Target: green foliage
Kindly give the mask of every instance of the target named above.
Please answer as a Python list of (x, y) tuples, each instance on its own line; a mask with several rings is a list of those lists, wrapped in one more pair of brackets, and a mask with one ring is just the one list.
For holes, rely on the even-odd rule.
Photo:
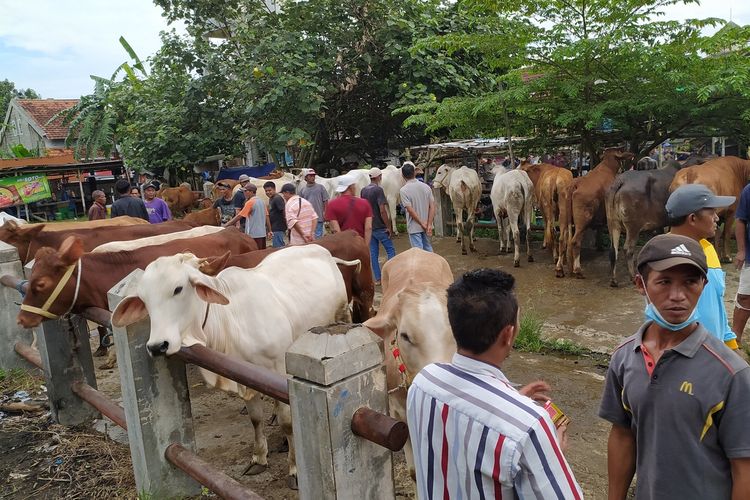
[(554, 352), (572, 355), (578, 355), (585, 354), (587, 350), (571, 341), (564, 339), (546, 339), (542, 337), (542, 331), (544, 324), (544, 320), (533, 311), (526, 311), (522, 313), (520, 321), (520, 329), (518, 334), (514, 343), (514, 348), (520, 351), (527, 352)]
[(36, 389), (44, 381), (39, 377), (34, 375), (25, 369), (15, 368), (9, 370), (0, 368), (0, 394), (2, 394), (24, 390)]
[(452, 51), (464, 50), (478, 53), (486, 65), (494, 69), (497, 86), (489, 91), (478, 89), (457, 97), (402, 108), (410, 114), (404, 124), (426, 126), (428, 131), (446, 130), (461, 136), (531, 135), (539, 138), (528, 146), (546, 147), (560, 135), (573, 136), (591, 152), (603, 145), (627, 141), (632, 151), (642, 154), (670, 137), (699, 135), (746, 135), (750, 122), (748, 80), (750, 61), (745, 55), (749, 29), (728, 25), (711, 37), (703, 34), (703, 29), (723, 22), (715, 19), (680, 22), (661, 20), (659, 12), (663, 6), (684, 3), (678, 0), (636, 0), (624, 3), (613, 0), (547, 0), (506, 4), (492, 0), (473, 0), (462, 4), (462, 14), (483, 27), (472, 34), (448, 33), (419, 40), (415, 47), (437, 47)]
[(0, 127), (4, 126), (4, 122), (10, 102), (15, 97), (22, 99), (40, 99), (41, 97), (37, 92), (30, 88), (24, 89), (16, 89), (15, 84), (7, 79), (0, 81)]

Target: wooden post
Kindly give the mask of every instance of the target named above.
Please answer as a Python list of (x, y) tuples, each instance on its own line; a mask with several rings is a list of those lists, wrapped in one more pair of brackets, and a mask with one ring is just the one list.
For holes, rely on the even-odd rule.
[[(19, 292), (5, 286), (0, 286), (0, 347), (0, 368), (7, 370), (14, 368), (22, 368), (31, 369), (32, 365), (16, 354), (13, 347), (18, 340), (31, 344), (32, 339), (32, 332), (18, 325), (16, 319), (19, 309), (16, 303), (21, 302), (21, 296)], [(0, 275), (11, 275), (17, 277), (23, 277), (23, 269), (16, 248), (0, 241)]]
[[(200, 485), (186, 474), (169, 463), (165, 457), (165, 450), (173, 441), (195, 453), (195, 440), (185, 367), (184, 363), (175, 357), (153, 357), (149, 355), (146, 346), (150, 331), (148, 318), (125, 328), (113, 328), (122, 392), (122, 398), (128, 429), (128, 436), (137, 490), (157, 498), (194, 496), (200, 493)], [(143, 271), (138, 268), (111, 289), (108, 294), (110, 311), (133, 289)]]
[(288, 382), (295, 443), (300, 499), (355, 499), (359, 500), (389, 498), (394, 498), (393, 470), (391, 452), (384, 448), (353, 434), (351, 428), (353, 414), (362, 406), (387, 414), (387, 394), (382, 340), (366, 328), (359, 325), (340, 324), (311, 330), (298, 339), (286, 354), (286, 371), (294, 377)]
[(78, 425), (100, 417), (100, 413), (73, 393), (72, 386), (75, 382), (84, 381), (94, 388), (97, 388), (93, 360), (90, 347), (87, 321), (79, 316), (43, 321), (38, 330), (37, 345), (44, 368), (52, 416), (57, 423), (64, 425)]

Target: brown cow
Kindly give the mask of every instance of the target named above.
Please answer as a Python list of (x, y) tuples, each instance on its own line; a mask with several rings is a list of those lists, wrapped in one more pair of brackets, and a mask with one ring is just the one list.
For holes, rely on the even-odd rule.
[[(710, 160), (700, 165), (682, 168), (675, 176), (669, 188), (670, 192), (685, 184), (704, 184), (718, 196), (735, 196), (738, 201), (743, 189), (750, 179), (750, 160), (746, 160), (733, 156), (727, 156)], [(716, 210), (724, 221), (724, 225), (720, 245), (718, 231), (714, 243), (723, 262), (731, 262), (729, 255), (729, 241), (731, 237), (737, 202), (724, 209)]]
[(162, 198), (167, 204), (170, 210), (174, 214), (189, 213), (193, 207), (194, 204), (198, 201), (198, 197), (189, 184), (184, 183), (177, 187), (164, 187), (157, 192), (157, 197)]
[[(371, 268), (369, 248), (362, 237), (352, 230), (348, 230), (326, 236), (312, 243), (326, 248), (333, 256), (346, 261), (358, 259), (361, 263), (361, 267), (338, 265), (343, 276), (346, 287), (348, 300), (352, 303), (352, 320), (356, 323), (365, 322), (372, 314), (372, 308), (374, 296), (374, 285)], [(225, 268), (233, 266), (244, 268), (251, 268), (257, 266), (269, 254), (279, 249), (270, 248), (239, 255), (224, 255), (207, 259), (201, 264), (200, 268), (203, 273), (213, 276)]]
[(610, 285), (617, 288), (616, 267), (620, 235), (625, 230), (625, 239), (624, 248), (631, 281), (635, 274), (635, 246), (641, 232), (651, 230), (661, 230), (667, 225), (665, 207), (666, 201), (669, 195), (669, 186), (680, 167), (679, 163), (673, 160), (663, 168), (654, 170), (624, 172), (616, 178), (606, 195), (605, 204), (608, 228), (611, 242), (610, 261), (612, 277)]
[[(59, 316), (68, 311), (79, 313), (90, 306), (109, 310), (107, 295), (109, 290), (137, 267), (142, 269), (158, 257), (174, 255), (183, 252), (191, 252), (199, 257), (207, 257), (221, 251), (240, 254), (257, 250), (256, 241), (233, 228), (228, 228), (220, 232), (196, 238), (176, 240), (160, 245), (144, 247), (137, 250), (107, 253), (84, 253), (83, 240), (75, 235), (68, 237), (57, 250), (49, 247), (41, 248), (35, 255), (36, 261), (30, 278), (28, 290), (17, 318), (19, 324), (26, 328), (36, 327), (45, 319), (37, 312), (24, 310), (24, 305), (37, 309), (42, 307), (70, 267), (74, 271), (68, 274), (67, 283), (47, 310), (52, 316)], [(80, 286), (75, 285), (80, 279)]]
[(187, 214), (182, 220), (196, 225), (210, 225), (217, 226), (221, 225), (221, 209), (209, 207), (198, 211)]
[(76, 229), (88, 229), (102, 227), (141, 225), (149, 224), (148, 221), (138, 217), (124, 216), (119, 216), (113, 218), (85, 221), (65, 221), (50, 223), (42, 223), (26, 224), (22, 226), (26, 228), (33, 227), (40, 225), (44, 225), (44, 231), (56, 231)]
[(561, 239), (568, 239), (566, 252), (560, 252), (556, 266), (556, 277), (564, 277), (563, 262), (567, 258), (568, 266), (572, 266), (572, 275), (578, 278), (583, 278), (580, 261), (581, 244), (585, 230), (589, 227), (603, 226), (606, 221), (606, 215), (604, 207), (605, 194), (614, 181), (616, 175), (625, 161), (632, 161), (634, 154), (617, 149), (605, 150), (602, 161), (584, 177), (575, 178), (567, 190), (566, 210), (561, 211), (560, 224)]
[(44, 225), (38, 225), (28, 228), (7, 223), (0, 230), (0, 240), (5, 242), (17, 248), (21, 262), (25, 264), (32, 258), (39, 248), (46, 246), (56, 248), (69, 236), (75, 234), (81, 238), (84, 251), (90, 251), (102, 244), (114, 241), (129, 241), (145, 237), (191, 229), (194, 225), (190, 223), (179, 221), (171, 221), (163, 223), (127, 226), (118, 226), (103, 228), (78, 229), (62, 231), (46, 231)]
[(547, 163), (532, 164), (524, 163), (519, 167), (526, 172), (534, 185), (535, 196), (543, 215), (545, 226), (543, 248), (552, 248), (553, 260), (557, 261), (560, 252), (565, 252), (561, 246), (568, 242), (556, 235), (554, 228), (555, 222), (559, 220), (562, 201), (568, 188), (573, 181), (573, 177), (570, 170)]

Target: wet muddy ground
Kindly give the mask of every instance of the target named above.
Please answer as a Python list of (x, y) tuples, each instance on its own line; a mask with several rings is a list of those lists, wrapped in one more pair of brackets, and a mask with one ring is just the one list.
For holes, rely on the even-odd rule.
[[(642, 318), (643, 300), (628, 282), (624, 263), (620, 269), (620, 288), (609, 287), (609, 264), (606, 252), (584, 251), (582, 263), (587, 279), (555, 278), (551, 255), (535, 242), (533, 250), (535, 262), (529, 264), (523, 256), (520, 268), (512, 268), (512, 255), (497, 256), (497, 240), (479, 239), (476, 244), (479, 252), (466, 256), (461, 255), (460, 246), (451, 237), (433, 241), (436, 252), (448, 259), (455, 275), (480, 267), (502, 268), (517, 278), (517, 292), (523, 310), (532, 310), (544, 320), (544, 336), (569, 339), (593, 351), (608, 353), (637, 328)], [(606, 368), (606, 356), (584, 356), (570, 357), (515, 352), (502, 368), (513, 382), (526, 383), (540, 378), (549, 382), (553, 389), (552, 398), (571, 418), (569, 449), (566, 454), (587, 498), (606, 498), (606, 441), (608, 425), (596, 416)], [(269, 457), (270, 467), (266, 472), (252, 477), (240, 475), (249, 461), (253, 441), (249, 417), (242, 414), (243, 402), (236, 396), (207, 389), (194, 368), (189, 370), (194, 418), (199, 455), (249, 486), (265, 498), (276, 499), (297, 498), (296, 493), (286, 489), (287, 454), (272, 451)], [(405, 468), (403, 453), (396, 453), (395, 461), (398, 498), (414, 498), (413, 488)], [(117, 400), (119, 396), (119, 380), (116, 370), (97, 370), (100, 390)], [(268, 428), (270, 450), (277, 450), (281, 444), (282, 436), (279, 427), (272, 423)], [(738, 274), (726, 266), (727, 276), (727, 297), (733, 297), (738, 283)], [(401, 236), (395, 241), (398, 252), (408, 248), (408, 238)], [(266, 407), (267, 418), (271, 420), (271, 402)]]

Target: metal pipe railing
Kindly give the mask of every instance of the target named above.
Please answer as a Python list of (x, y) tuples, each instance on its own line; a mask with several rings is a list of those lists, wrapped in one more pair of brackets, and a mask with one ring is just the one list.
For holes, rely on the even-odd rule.
[(238, 500), (263, 500), (260, 496), (245, 487), (241, 484), (199, 457), (179, 444), (173, 442), (165, 449), (165, 456), (168, 461), (183, 471), (198, 482), (225, 499)]
[(127, 431), (127, 424), (124, 410), (118, 405), (99, 391), (82, 381), (78, 381), (73, 384), (71, 388), (72, 392), (84, 401), (112, 420), (116, 424)]
[(354, 434), (395, 452), (401, 450), (404, 446), (408, 438), (408, 424), (366, 407), (361, 407), (352, 415), (351, 429)]
[(23, 342), (19, 341), (14, 345), (14, 349), (17, 354), (28, 361), (30, 363), (38, 368), (44, 370), (42, 362), (41, 357), (38, 350)]
[(186, 363), (190, 363), (237, 382), (261, 393), (287, 404), (289, 403), (289, 398), (287, 378), (279, 374), (266, 369), (199, 345), (188, 347), (183, 347), (174, 355)]

